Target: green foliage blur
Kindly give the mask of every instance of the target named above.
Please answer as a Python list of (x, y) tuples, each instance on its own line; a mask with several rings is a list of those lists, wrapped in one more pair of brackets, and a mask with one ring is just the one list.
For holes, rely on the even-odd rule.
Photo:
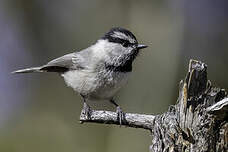
[[(10, 75), (11, 71), (32, 66), (42, 65), (53, 59), (68, 53), (83, 49), (92, 44), (112, 27), (120, 26), (128, 29), (136, 35), (138, 41), (149, 46), (139, 56), (134, 63), (133, 72), (128, 83), (117, 96), (117, 101), (126, 112), (153, 114), (159, 114), (166, 111), (171, 104), (175, 104), (178, 96), (178, 89), (179, 81), (184, 78), (188, 65), (189, 59), (194, 58), (202, 61), (208, 64), (209, 79), (212, 80), (212, 84), (224, 88), (228, 88), (227, 69), (228, 45), (228, 3), (224, 0), (215, 2), (211, 0), (207, 1), (167, 0), (118, 0), (114, 1), (108, 0), (68, 0), (64, 1), (42, 0), (0, 0), (0, 7), (0, 134), (0, 152), (128, 152), (149, 151), (152, 137), (148, 131), (109, 125), (91, 124), (79, 124), (79, 117), (82, 106), (82, 102), (79, 96), (70, 88), (66, 87), (61, 77), (52, 73), (42, 74)], [(95, 109), (116, 110), (108, 102), (102, 101), (98, 103), (89, 103)]]

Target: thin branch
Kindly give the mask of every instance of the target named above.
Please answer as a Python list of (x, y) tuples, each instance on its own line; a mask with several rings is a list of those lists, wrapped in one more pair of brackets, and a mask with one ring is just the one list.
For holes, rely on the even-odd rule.
[[(81, 113), (80, 118), (81, 123), (88, 122), (95, 123), (110, 124), (114, 124), (119, 125), (119, 121), (117, 119), (117, 113), (110, 111), (91, 110), (90, 113), (90, 119), (89, 117), (88, 119), (83, 110)], [(131, 127), (136, 128), (141, 128), (151, 130), (152, 127), (153, 129), (155, 116), (153, 115), (138, 114), (132, 113), (125, 113), (125, 119), (122, 123), (123, 126)]]

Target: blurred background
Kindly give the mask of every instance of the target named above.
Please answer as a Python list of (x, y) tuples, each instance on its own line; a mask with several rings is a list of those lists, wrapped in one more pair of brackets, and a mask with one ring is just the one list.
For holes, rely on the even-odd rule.
[[(44, 64), (53, 59), (68, 53), (85, 48), (92, 44), (112, 27), (120, 26), (128, 29), (134, 33), (139, 41), (151, 46), (144, 50), (134, 63), (133, 73), (128, 83), (117, 96), (117, 101), (125, 112), (129, 112), (153, 114), (159, 114), (167, 110), (168, 106), (175, 103), (177, 99), (179, 81), (184, 78), (190, 58), (198, 59), (208, 64), (208, 73), (213, 85), (228, 88), (227, 70), (228, 48), (228, 0), (217, 1), (211, 0), (171, 0), (118, 0), (114, 1), (108, 0), (67, 0), (63, 1), (53, 0), (0, 0), (0, 123), (0, 152), (7, 152), (82, 152), (129, 152), (148, 151), (152, 138), (147, 131), (110, 125), (88, 124), (79, 124), (79, 117), (82, 106), (81, 98), (70, 89), (66, 87), (61, 77), (53, 73), (41, 74), (11, 75), (9, 72), (22, 68)], [(98, 103), (91, 103), (93, 108), (116, 110), (107, 101)]]

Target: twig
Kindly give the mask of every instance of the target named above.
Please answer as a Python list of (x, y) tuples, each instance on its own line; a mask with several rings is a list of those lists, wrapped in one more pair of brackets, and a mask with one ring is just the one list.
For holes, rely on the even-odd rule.
[[(136, 128), (141, 128), (150, 130), (154, 125), (155, 116), (153, 115), (138, 114), (132, 113), (125, 113), (125, 119), (122, 123), (123, 126), (131, 127)], [(81, 112), (80, 119), (81, 123), (88, 122), (95, 123), (110, 124), (114, 124), (119, 125), (119, 121), (117, 119), (117, 115), (115, 112), (109, 111), (91, 110), (90, 114), (90, 118), (87, 118), (87, 117), (83, 111)]]

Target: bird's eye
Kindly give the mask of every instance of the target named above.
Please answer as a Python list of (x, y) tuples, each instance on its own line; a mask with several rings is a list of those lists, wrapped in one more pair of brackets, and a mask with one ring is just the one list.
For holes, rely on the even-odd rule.
[(128, 47), (134, 45), (134, 44), (129, 42), (128, 40), (119, 38), (113, 38), (113, 42), (121, 44), (123, 47)]
[(124, 40), (122, 44), (124, 47), (128, 47), (132, 45), (129, 41), (125, 40)]

